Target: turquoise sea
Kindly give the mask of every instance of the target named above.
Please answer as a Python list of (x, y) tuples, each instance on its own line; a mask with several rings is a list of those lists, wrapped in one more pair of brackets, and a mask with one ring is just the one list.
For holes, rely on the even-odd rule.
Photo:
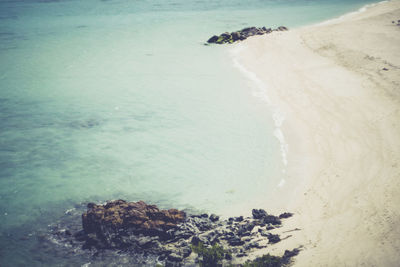
[(274, 124), (270, 107), (255, 93), (250, 81), (234, 66), (230, 46), (205, 46), (204, 42), (212, 35), (253, 26), (276, 27), (282, 25), (292, 28), (312, 24), (336, 17), (376, 1), (366, 0), (142, 0), (0, 0), (0, 266), (55, 266), (75, 266), (86, 262), (67, 258), (59, 259), (38, 248), (36, 233), (79, 204), (121, 198), (133, 201), (142, 200), (168, 208), (172, 207), (194, 211), (212, 212), (224, 216), (244, 214), (254, 207), (269, 207), (265, 201), (283, 179), (285, 166), (282, 159), (279, 140), (274, 136)]

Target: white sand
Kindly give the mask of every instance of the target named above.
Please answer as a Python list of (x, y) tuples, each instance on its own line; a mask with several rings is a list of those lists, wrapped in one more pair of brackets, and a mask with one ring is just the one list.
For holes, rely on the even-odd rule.
[[(304, 249), (295, 259), (295, 266), (400, 266), (400, 26), (391, 23), (400, 19), (400, 0), (376, 5), (359, 14), (354, 14), (328, 24), (310, 27), (251, 38), (240, 44), (244, 48), (239, 54), (239, 63), (256, 75), (266, 90), (275, 108), (280, 110), (286, 117), (281, 129), (289, 146), (287, 183), (282, 190), (282, 196), (289, 195), (292, 203), (280, 209), (295, 212), (295, 216), (287, 221), (279, 233), (298, 227), (302, 230), (283, 234), (292, 236), (278, 244), (275, 253), (280, 254), (284, 249), (303, 245)], [(290, 187), (295, 183), (297, 188)]]

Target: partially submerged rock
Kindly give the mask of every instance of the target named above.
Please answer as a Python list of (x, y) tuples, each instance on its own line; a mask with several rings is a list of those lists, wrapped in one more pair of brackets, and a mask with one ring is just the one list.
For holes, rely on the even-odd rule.
[(120, 233), (127, 233), (135, 235), (157, 236), (164, 237), (169, 229), (178, 227), (176, 226), (185, 220), (186, 215), (183, 211), (179, 211), (175, 209), (164, 210), (160, 210), (154, 205), (148, 205), (142, 201), (136, 202), (127, 202), (123, 200), (116, 200), (103, 205), (97, 205), (93, 203), (89, 203), (87, 212), (82, 214), (82, 224), (84, 232), (87, 236), (87, 246), (104, 247), (120, 247), (130, 245), (132, 240), (124, 238)]
[(259, 28), (255, 27), (251, 27), (245, 28), (239, 31), (229, 33), (229, 32), (222, 33), (222, 34), (218, 36), (216, 35), (212, 36), (207, 42), (208, 43), (214, 43), (218, 44), (231, 43), (238, 41), (244, 40), (251, 36), (268, 34), (273, 32), (274, 31), (287, 31), (288, 29), (287, 27), (283, 26), (279, 26), (278, 28), (274, 29), (263, 27)]

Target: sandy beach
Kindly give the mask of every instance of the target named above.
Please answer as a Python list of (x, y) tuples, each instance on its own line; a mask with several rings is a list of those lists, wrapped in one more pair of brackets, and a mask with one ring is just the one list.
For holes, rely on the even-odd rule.
[[(278, 254), (283, 250), (303, 245), (303, 250), (296, 259), (295, 266), (398, 266), (400, 259), (400, 66), (400, 26), (395, 26), (400, 17), (400, 1), (391, 1), (370, 6), (364, 10), (321, 24), (249, 39), (242, 43), (238, 62), (248, 71), (253, 73), (267, 92), (274, 109), (278, 110), (285, 118), (281, 127), (288, 149), (287, 182), (281, 193), (290, 197), (291, 202), (281, 209), (292, 211), (296, 214), (279, 232), (291, 237), (281, 242), (273, 252)], [(296, 188), (290, 187), (291, 183), (296, 184)]]

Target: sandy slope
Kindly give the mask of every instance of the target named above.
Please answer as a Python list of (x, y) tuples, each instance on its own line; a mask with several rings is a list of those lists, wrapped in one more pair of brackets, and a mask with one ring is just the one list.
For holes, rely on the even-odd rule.
[[(248, 39), (240, 45), (244, 48), (239, 55), (239, 62), (249, 71), (254, 72), (262, 82), (272, 101), (285, 117), (282, 129), (289, 146), (286, 194), (290, 195), (292, 201), (285, 209), (295, 211), (296, 215), (279, 232), (300, 228), (301, 230), (283, 234), (292, 236), (282, 242), (275, 252), (304, 244), (304, 249), (296, 259), (296, 266), (400, 266), (400, 26), (391, 23), (400, 19), (400, 0), (376, 5), (359, 14), (354, 14), (328, 24), (310, 27)], [(296, 184), (297, 188), (291, 188), (289, 184)]]

